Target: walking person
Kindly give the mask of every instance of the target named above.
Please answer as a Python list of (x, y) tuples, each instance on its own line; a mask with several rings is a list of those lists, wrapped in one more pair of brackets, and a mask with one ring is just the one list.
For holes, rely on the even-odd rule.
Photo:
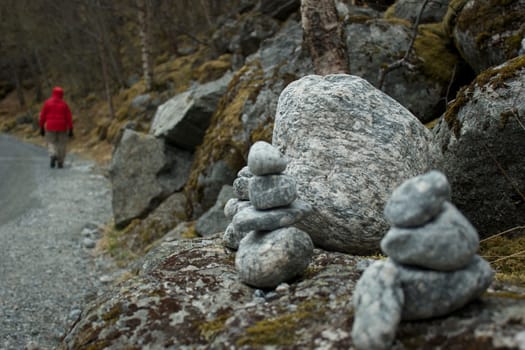
[(64, 92), (62, 88), (57, 86), (53, 88), (51, 97), (45, 101), (40, 114), (39, 122), (41, 135), (45, 136), (50, 157), (50, 167), (54, 169), (55, 165), (59, 168), (63, 168), (66, 152), (66, 148), (68, 137), (73, 137), (73, 128), (72, 115), (69, 106), (63, 99)]

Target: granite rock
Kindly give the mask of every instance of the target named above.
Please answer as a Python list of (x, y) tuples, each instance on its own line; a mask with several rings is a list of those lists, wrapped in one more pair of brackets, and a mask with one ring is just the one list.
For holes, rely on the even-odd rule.
[(448, 272), (435, 271), (397, 264), (399, 271), (399, 276), (405, 299), (402, 315), (402, 320), (411, 320), (424, 319), (446, 315), (460, 308), (480, 296), (486, 290), (493, 280), (494, 272), (488, 262), (476, 255), (466, 267), (459, 270)]
[(352, 339), (354, 344), (358, 350), (383, 350), (390, 349), (396, 335), (396, 331), (401, 318), (402, 309), (403, 309), (404, 298), (398, 274), (399, 274), (397, 267), (390, 260), (380, 260), (374, 262), (362, 275), (357, 284), (354, 292), (353, 299), (355, 310), (355, 316), (352, 331)]
[(232, 222), (236, 230), (243, 232), (254, 231), (271, 231), (283, 227), (292, 225), (296, 223), (311, 212), (311, 206), (307, 203), (301, 200), (297, 200), (288, 206), (270, 210), (258, 210), (251, 206), (240, 211), (233, 218)]
[(242, 200), (240, 200), (236, 198), (230, 198), (226, 203), (224, 207), (224, 214), (227, 219), (232, 220), (236, 213), (245, 208), (249, 207), (252, 204), (248, 201)]
[(384, 215), (391, 225), (399, 227), (406, 227), (419, 226), (424, 224), (441, 212), (445, 201), (450, 201), (451, 195), (451, 188), (445, 175), (438, 171), (434, 170), (425, 174), (417, 176), (407, 180), (394, 190), (386, 204), (384, 211)]
[(249, 187), (249, 200), (256, 209), (266, 209), (279, 207), (289, 205), (297, 198), (296, 183), (295, 179), (287, 175), (268, 175), (264, 176), (255, 176), (250, 180)]
[(237, 250), (239, 246), (240, 242), (248, 233), (249, 232), (241, 232), (236, 230), (234, 226), (230, 223), (227, 227), (224, 233), (223, 238), (223, 245), (228, 248), (235, 250)]
[(278, 149), (272, 145), (264, 141), (256, 141), (250, 149), (248, 156), (248, 166), (251, 173), (258, 175), (279, 174), (285, 170), (288, 162), (286, 158), (282, 155)]
[(413, 228), (404, 228), (392, 227), (381, 241), (381, 248), (385, 254), (399, 263), (417, 266), (440, 271), (450, 271), (460, 269), (470, 263), (479, 246), (479, 238), (476, 230), (454, 205), (445, 201), (443, 212), (434, 220), (421, 227)]
[(246, 237), (241, 240), (238, 251), (236, 255), (235, 265), (241, 279), (246, 284), (260, 288), (273, 288), (281, 283), (289, 280), (303, 273), (310, 262), (313, 254), (313, 244), (310, 237), (304, 232), (293, 227), (287, 227), (269, 232), (250, 232)]

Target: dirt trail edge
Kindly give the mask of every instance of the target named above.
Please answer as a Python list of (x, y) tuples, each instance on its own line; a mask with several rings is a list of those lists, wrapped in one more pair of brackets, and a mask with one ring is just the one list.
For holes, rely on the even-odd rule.
[(109, 182), (93, 163), (68, 154), (64, 169), (51, 169), (46, 151), (40, 147), (20, 142), (11, 137), (0, 134), (0, 349), (20, 349), (29, 348), (52, 349), (56, 347), (67, 330), (78, 318), (85, 304), (105, 291), (108, 287), (107, 283), (118, 276), (119, 272), (111, 261), (102, 257), (95, 257), (92, 251), (94, 244), (99, 237), (101, 227), (111, 219), (111, 194)]

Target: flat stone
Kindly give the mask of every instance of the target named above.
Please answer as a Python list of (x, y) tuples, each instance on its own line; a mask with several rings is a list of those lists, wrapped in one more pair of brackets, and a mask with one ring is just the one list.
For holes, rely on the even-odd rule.
[(488, 262), (476, 255), (468, 265), (463, 269), (450, 272), (435, 271), (397, 264), (399, 271), (399, 276), (405, 300), (402, 315), (402, 320), (413, 320), (431, 318), (446, 315), (462, 307), (471, 301), (477, 298), (486, 290), (493, 280), (494, 272)]
[(366, 269), (357, 283), (353, 297), (353, 301), (355, 309), (354, 321), (352, 329), (352, 341), (355, 347), (359, 350), (383, 350), (390, 349), (395, 338), (397, 328), (400, 321), (404, 302), (404, 298), (400, 282), (398, 269), (395, 264), (388, 260), (378, 260)]
[(443, 173), (434, 170), (422, 175), (417, 176), (405, 181), (395, 189), (386, 204), (384, 211), (385, 217), (391, 225), (399, 227), (412, 227), (422, 225), (429, 221), (441, 212), (445, 201), (450, 201), (451, 195), (451, 191), (450, 186), (446, 177)]
[(256, 209), (266, 209), (284, 206), (291, 204), (297, 197), (296, 183), (293, 177), (286, 175), (267, 175), (265, 176), (255, 176), (250, 180), (248, 192), (250, 201)]
[(250, 202), (245, 200), (241, 200), (237, 198), (230, 198), (226, 203), (224, 207), (224, 213), (225, 217), (231, 221), (235, 215), (236, 214), (241, 210), (250, 206), (251, 204)]
[(380, 244), (382, 251), (391, 258), (399, 263), (418, 266), (441, 271), (450, 271), (462, 268), (470, 263), (479, 246), (479, 237), (477, 231), (455, 206), (445, 201), (443, 212), (434, 220), (419, 228), (404, 228), (392, 227), (387, 233)]
[(240, 243), (236, 256), (235, 265), (241, 279), (246, 284), (259, 288), (274, 288), (280, 284), (289, 280), (303, 273), (310, 262), (313, 254), (313, 244), (311, 239), (308, 234), (294, 227), (288, 227), (269, 232), (250, 232)]
[(254, 174), (250, 171), (248, 166), (244, 166), (237, 174), (237, 177), (242, 177), (251, 178), (253, 175)]
[(262, 141), (258, 141), (251, 146), (248, 156), (248, 166), (251, 173), (258, 175), (277, 174), (283, 172), (286, 168), (288, 161), (278, 149), (269, 143)]
[(235, 229), (233, 225), (234, 224), (229, 224), (226, 229), (223, 236), (223, 245), (231, 249), (236, 250), (238, 249), (240, 241), (249, 233), (247, 232), (240, 232)]
[(283, 227), (290, 226), (298, 222), (307, 214), (311, 212), (311, 206), (307, 203), (296, 199), (290, 206), (269, 210), (258, 210), (252, 206), (251, 206), (240, 211), (234, 216), (232, 222), (236, 230), (243, 232), (254, 231), (271, 231)]
[(238, 199), (245, 200), (249, 200), (249, 188), (250, 178), (246, 177), (238, 177), (234, 180), (233, 185), (234, 194)]

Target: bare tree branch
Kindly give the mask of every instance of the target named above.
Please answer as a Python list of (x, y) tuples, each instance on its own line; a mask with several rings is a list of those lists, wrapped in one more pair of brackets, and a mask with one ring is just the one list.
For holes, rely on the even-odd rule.
[(404, 56), (400, 59), (390, 64), (385, 67), (381, 68), (378, 79), (378, 83), (377, 85), (378, 89), (382, 89), (386, 75), (390, 72), (404, 66), (411, 70), (416, 67), (407, 60), (412, 50), (418, 33), (418, 29), (424, 10), (429, 2), (430, 0), (424, 0), (414, 24), (411, 40), (407, 49)]

